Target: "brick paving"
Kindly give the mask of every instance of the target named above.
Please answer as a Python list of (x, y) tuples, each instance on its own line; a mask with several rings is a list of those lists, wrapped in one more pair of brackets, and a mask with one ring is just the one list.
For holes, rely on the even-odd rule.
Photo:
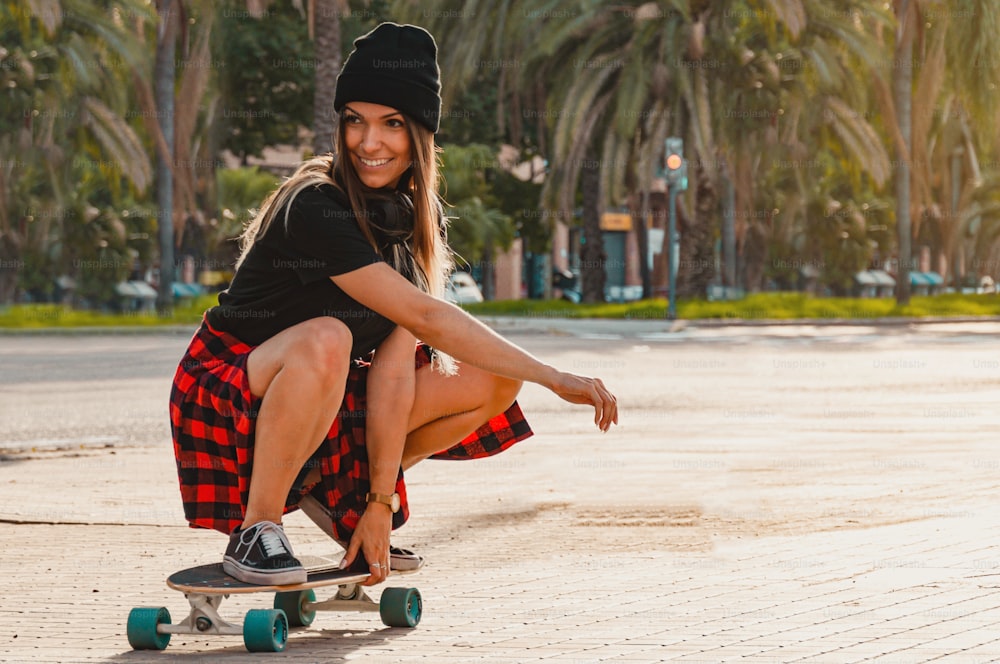
[[(539, 436), (496, 458), (477, 462), (421, 464), (408, 475), (415, 516), (393, 539), (419, 550), (429, 561), (423, 572), (400, 580), (422, 590), (425, 612), (416, 630), (383, 627), (374, 614), (320, 613), (311, 627), (294, 631), (282, 655), (248, 654), (239, 637), (174, 636), (166, 653), (130, 651), (124, 623), (132, 606), (166, 606), (176, 622), (187, 613), (185, 599), (162, 582), (170, 572), (219, 559), (225, 542), (219, 534), (188, 529), (182, 521), (168, 440), (122, 447), (19, 451), (0, 460), (0, 575), (0, 662), (134, 662), (267, 661), (286, 657), (298, 662), (798, 662), (1000, 662), (1000, 510), (994, 509), (1000, 484), (994, 408), (1000, 385), (997, 344), (981, 339), (967, 346), (916, 337), (849, 343), (838, 339), (788, 342), (756, 332), (731, 344), (692, 342), (658, 344), (656, 340), (525, 339), (533, 351), (551, 362), (583, 372), (600, 346), (599, 368), (626, 403), (622, 426), (605, 435), (589, 432), (588, 418), (529, 386), (521, 399)], [(322, 554), (336, 550), (305, 518), (293, 513), (285, 523), (297, 552)], [(248, 608), (269, 608), (268, 594), (232, 597), (222, 604), (222, 614), (237, 620)], [(18, 408), (28, 408), (35, 384), (4, 388), (23, 396)], [(144, 385), (137, 397), (156, 400)], [(0, 338), (0, 354), (15, 340)]]

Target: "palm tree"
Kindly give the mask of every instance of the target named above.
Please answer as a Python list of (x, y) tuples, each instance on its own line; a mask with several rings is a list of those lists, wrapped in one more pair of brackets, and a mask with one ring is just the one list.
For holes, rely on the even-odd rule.
[[(539, 39), (546, 22), (533, 18), (549, 13), (553, 6), (541, 6), (528, 0), (503, 0), (496, 2), (481, 0), (440, 0), (430, 3), (417, 3), (398, 0), (393, 5), (393, 13), (400, 21), (420, 24), (433, 34), (439, 46), (439, 61), (442, 73), (442, 94), (445, 113), (453, 108), (462, 90), (486, 70), (497, 75), (497, 103), (495, 117), (499, 133), (510, 144), (532, 156), (539, 154), (548, 156), (550, 142), (549, 114), (546, 103), (545, 75), (529, 69), (526, 59), (540, 44)], [(538, 223), (549, 226), (549, 237), (560, 223), (552, 220), (568, 218), (572, 215), (557, 214), (543, 216)], [(537, 144), (529, 145), (527, 137), (534, 130)], [(454, 21), (456, 14), (466, 18)]]
[[(691, 170), (693, 208), (679, 210), (683, 225), (681, 262), (691, 268), (681, 272), (682, 294), (702, 294), (713, 275), (713, 242), (720, 214), (720, 193), (727, 180), (736, 183), (736, 206), (753, 206), (752, 188), (761, 168), (753, 156), (768, 146), (803, 139), (796, 127), (782, 127), (783, 106), (800, 107), (822, 82), (830, 111), (821, 115), (849, 151), (881, 179), (887, 159), (871, 147), (875, 133), (864, 118), (851, 117), (849, 104), (833, 93), (852, 75), (840, 60), (856, 51), (866, 51), (863, 34), (853, 27), (851, 11), (832, 12), (816, 0), (801, 0), (716, 4), (691, 0), (666, 3), (551, 2), (530, 11), (521, 2), (485, 6), (470, 1), (460, 5), (475, 24), (461, 24), (462, 35), (473, 35), (456, 50), (452, 83), (461, 85), (473, 62), (487, 58), (517, 58), (521, 65), (511, 69), (502, 84), (525, 95), (534, 91), (538, 80), (550, 82), (545, 95), (550, 167), (544, 192), (549, 205), (572, 210), (581, 174), (589, 163), (601, 164), (599, 195), (587, 200), (598, 209), (585, 217), (585, 235), (599, 237), (598, 214), (607, 201), (640, 200), (634, 192), (649, 192), (655, 166), (662, 157), (663, 139), (671, 133), (685, 138)], [(794, 46), (815, 67), (817, 82), (783, 68), (777, 60), (782, 46)], [(444, 41), (459, 30), (457, 21), (442, 22)], [(853, 0), (844, 4), (848, 10), (866, 3)], [(568, 62), (575, 64), (574, 76), (565, 75)], [(585, 197), (595, 193), (594, 185), (583, 187)], [(445, 3), (441, 10), (454, 10), (458, 5)], [(600, 260), (585, 262), (600, 269)], [(588, 158), (595, 147), (599, 159)]]
[[(808, 244), (806, 234), (845, 234), (867, 245), (867, 218), (876, 229), (874, 192), (881, 188), (891, 173), (890, 160), (882, 138), (868, 118), (874, 117), (872, 91), (856, 84), (856, 71), (877, 68), (882, 60), (875, 44), (853, 19), (865, 8), (859, 3), (845, 13), (835, 13), (808, 2), (800, 34), (787, 33), (772, 42), (766, 51), (757, 45), (756, 96), (765, 100), (761, 116), (773, 120), (770, 131), (740, 133), (741, 123), (722, 125), (725, 179), (734, 178), (734, 226), (744, 259), (744, 284), (751, 290), (761, 287), (764, 277), (784, 270), (779, 266), (798, 264), (820, 272), (819, 281), (841, 281), (842, 270), (835, 256), (801, 255)], [(888, 25), (889, 16), (873, 9), (864, 11), (866, 29)], [(720, 103), (731, 108), (748, 108), (728, 98)], [(843, 221), (856, 221), (854, 228), (843, 228)], [(743, 96), (750, 86), (732, 88)], [(789, 284), (787, 275), (778, 280)]]
[[(304, 13), (308, 24), (308, 34), (315, 44), (315, 78), (312, 149), (314, 154), (323, 154), (331, 151), (336, 128), (336, 118), (333, 112), (336, 83), (342, 64), (341, 16), (350, 9), (346, 0), (308, 0)], [(275, 0), (246, 0), (247, 10), (253, 16), (259, 18), (266, 16), (267, 9)], [(303, 9), (301, 0), (292, 0), (301, 13)]]
[[(448, 17), (455, 11), (469, 17), (469, 21), (431, 20), (428, 26), (442, 45), (442, 69), (445, 73), (445, 99), (448, 104), (455, 90), (470, 80), (480, 66), (495, 64), (500, 73), (497, 124), (518, 145), (524, 120), (533, 118), (539, 123), (538, 142), (550, 165), (542, 195), (542, 206), (559, 209), (559, 218), (569, 218), (575, 206), (575, 195), (582, 176), (584, 201), (582, 274), (584, 302), (604, 299), (604, 257), (599, 220), (605, 202), (616, 193), (613, 186), (635, 167), (621, 165), (634, 155), (635, 148), (649, 152), (648, 142), (636, 141), (641, 113), (633, 112), (635, 102), (644, 99), (647, 61), (630, 59), (636, 39), (631, 36), (629, 8), (609, 7), (595, 0), (544, 3), (514, 2), (489, 3), (472, 1), (461, 3), (441, 2), (425, 15)], [(658, 135), (660, 146), (667, 130), (667, 113), (653, 113), (644, 128)], [(648, 23), (640, 39), (648, 41), (656, 38), (654, 26)], [(566, 64), (573, 64), (572, 75), (567, 75)]]
[[(976, 128), (992, 126), (996, 106), (998, 65), (995, 58), (1000, 8), (987, 0), (966, 0), (956, 3), (939, 0), (893, 0), (896, 28), (893, 43), (896, 59), (883, 68), (874, 81), (877, 86), (886, 87), (885, 81), (891, 81), (892, 94), (882, 93), (883, 120), (893, 140), (897, 155), (896, 184), (896, 205), (899, 257), (897, 301), (907, 303), (910, 295), (909, 271), (913, 268), (912, 239), (920, 233), (924, 218), (938, 226), (944, 254), (948, 257), (953, 278), (963, 270), (956, 250), (960, 236), (976, 218), (960, 211), (961, 206), (977, 197), (974, 190), (993, 181), (980, 173), (977, 154), (983, 144), (994, 146), (997, 138), (986, 131), (980, 139)], [(972, 175), (962, 185), (963, 173)]]
[[(856, 67), (873, 67), (882, 59), (860, 26), (884, 25), (886, 17), (860, 0), (839, 3), (836, 11), (816, 0), (789, 2), (752, 2), (703, 11), (693, 24), (687, 54), (692, 72), (684, 86), (690, 138), (697, 151), (694, 171), (697, 226), (693, 230), (707, 230), (700, 220), (718, 218), (719, 191), (729, 191), (723, 215), (724, 238), (731, 237), (740, 246), (749, 287), (764, 273), (770, 233), (781, 224), (801, 224), (804, 207), (798, 209), (799, 218), (788, 220), (788, 212), (773, 204), (776, 191), (757, 192), (774, 164), (785, 164), (786, 176), (777, 180), (807, 196), (811, 193), (798, 166), (819, 152), (833, 149), (843, 156), (840, 166), (869, 177), (879, 186), (889, 174), (889, 161), (876, 131), (863, 111), (868, 101), (865, 88), (857, 86)], [(683, 254), (681, 259), (694, 266), (711, 264), (710, 242), (714, 241), (715, 229), (710, 225), (702, 244), (691, 243), (702, 252)]]
[[(150, 77), (136, 70), (135, 82), (147, 132), (152, 137), (158, 160), (158, 191), (160, 227), (160, 286), (158, 304), (161, 311), (169, 309), (173, 300), (172, 291), (175, 263), (174, 254), (187, 224), (193, 221), (201, 227), (215, 210), (215, 200), (198, 200), (197, 192), (202, 189), (210, 196), (215, 178), (215, 159), (202, 153), (209, 147), (203, 139), (210, 124), (218, 94), (212, 84), (211, 38), (215, 15), (214, 4), (200, 0), (159, 0), (158, 8), (162, 29), (157, 32), (155, 74)], [(317, 45), (316, 90), (314, 130), (314, 151), (329, 152), (334, 128), (331, 121), (333, 93), (340, 66), (340, 13), (344, 7), (343, 0), (309, 2), (308, 20)], [(175, 82), (171, 65), (175, 59), (173, 52), (179, 39), (184, 45), (184, 66)], [(270, 0), (247, 0), (247, 13), (260, 19), (265, 16)], [(151, 78), (156, 82), (156, 93), (145, 81)], [(174, 108), (174, 99), (185, 100)]]
[[(98, 6), (79, 0), (54, 0), (34, 3), (0, 3), (0, 57), (5, 61), (0, 73), (3, 79), (3, 118), (0, 122), (0, 231), (0, 257), (20, 269), (0, 272), (0, 298), (7, 302), (14, 296), (16, 279), (32, 281), (43, 298), (52, 288), (51, 277), (74, 274), (69, 261), (78, 249), (60, 241), (75, 234), (74, 225), (87, 224), (96, 245), (84, 249), (97, 253), (118, 244), (120, 222), (111, 212), (126, 192), (141, 193), (151, 180), (151, 168), (141, 140), (129, 122), (128, 65), (146, 58), (139, 41), (134, 39), (125, 21), (147, 22), (150, 11), (139, 2), (121, 1)], [(118, 271), (104, 275), (113, 283)]]

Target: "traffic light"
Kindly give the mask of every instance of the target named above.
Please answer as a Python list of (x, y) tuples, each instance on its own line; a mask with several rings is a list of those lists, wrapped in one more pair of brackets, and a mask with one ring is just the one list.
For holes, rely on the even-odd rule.
[(670, 137), (665, 139), (665, 172), (667, 181), (670, 187), (679, 191), (687, 190), (687, 164), (683, 157), (683, 139), (676, 137)]

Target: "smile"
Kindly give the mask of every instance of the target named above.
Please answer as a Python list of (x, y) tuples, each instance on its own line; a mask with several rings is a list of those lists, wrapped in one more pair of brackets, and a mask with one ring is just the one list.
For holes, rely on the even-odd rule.
[(373, 160), (366, 159), (358, 156), (358, 158), (364, 166), (372, 168), (383, 166), (392, 160), (392, 158), (389, 158)]

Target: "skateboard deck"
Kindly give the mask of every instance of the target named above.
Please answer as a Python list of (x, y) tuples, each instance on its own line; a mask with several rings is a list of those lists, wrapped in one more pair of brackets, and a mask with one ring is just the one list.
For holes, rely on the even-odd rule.
[[(242, 582), (224, 573), (221, 563), (198, 566), (173, 573), (165, 580), (169, 587), (185, 594), (190, 606), (189, 615), (179, 623), (171, 623), (169, 611), (164, 607), (139, 607), (131, 610), (127, 624), (127, 637), (134, 649), (165, 650), (172, 634), (225, 635), (242, 635), (248, 651), (284, 651), (290, 627), (303, 627), (311, 624), (317, 611), (378, 611), (385, 626), (415, 628), (422, 614), (422, 599), (417, 588), (385, 588), (378, 602), (374, 601), (360, 584), (368, 579), (367, 564), (360, 555), (353, 566), (343, 570), (339, 569), (339, 559), (304, 555), (300, 559), (307, 571), (307, 582), (289, 585), (258, 585)], [(230, 594), (247, 594), (260, 592), (274, 592), (273, 609), (252, 609), (246, 615), (242, 625), (232, 623), (219, 616), (218, 607)], [(314, 589), (326, 586), (337, 586), (335, 597), (317, 602)], [(410, 574), (419, 570), (390, 572), (390, 576)]]
[[(170, 575), (165, 582), (170, 588), (185, 593), (222, 594), (242, 594), (258, 592), (284, 592), (316, 588), (332, 585), (359, 584), (366, 580), (369, 575), (364, 561), (359, 556), (360, 563), (343, 570), (339, 569), (339, 559), (316, 556), (301, 556), (300, 561), (306, 569), (308, 579), (305, 583), (286, 585), (260, 585), (243, 582), (226, 574), (221, 563), (210, 564), (186, 569)], [(402, 574), (407, 572), (390, 572), (390, 576)]]

